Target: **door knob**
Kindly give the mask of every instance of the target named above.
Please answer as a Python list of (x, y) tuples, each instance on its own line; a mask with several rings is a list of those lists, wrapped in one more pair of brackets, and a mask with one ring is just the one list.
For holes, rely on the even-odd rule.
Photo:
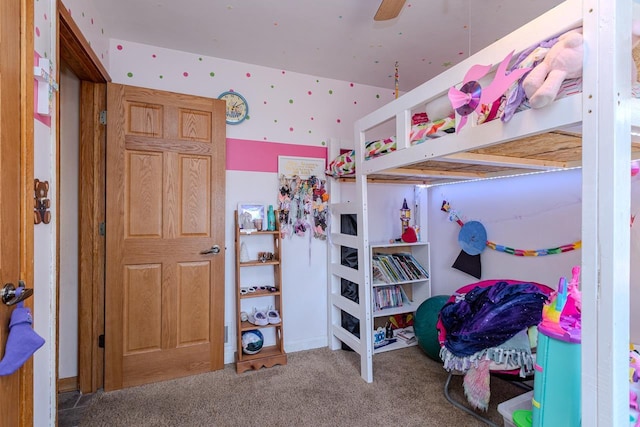
[(9, 283), (5, 284), (0, 293), (3, 303), (9, 306), (14, 305), (30, 297), (33, 293), (33, 289), (25, 288), (25, 283), (21, 280), (17, 283), (19, 283), (17, 290), (13, 284), (14, 283)]
[(211, 254), (218, 254), (220, 251), (220, 247), (217, 245), (215, 245), (211, 247), (212, 248), (200, 252), (200, 254), (204, 255)]

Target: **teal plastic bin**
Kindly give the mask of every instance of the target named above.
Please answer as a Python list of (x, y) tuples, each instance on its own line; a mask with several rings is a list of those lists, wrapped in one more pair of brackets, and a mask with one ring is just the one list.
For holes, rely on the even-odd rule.
[(538, 343), (534, 379), (534, 394), (532, 402), (532, 427), (563, 426), (561, 427), (579, 427), (581, 423), (581, 346), (579, 342), (572, 342), (567, 337), (555, 336), (539, 327)]

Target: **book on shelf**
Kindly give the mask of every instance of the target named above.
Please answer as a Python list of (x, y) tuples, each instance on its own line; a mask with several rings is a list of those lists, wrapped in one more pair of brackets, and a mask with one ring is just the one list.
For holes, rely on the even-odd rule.
[(374, 343), (374, 349), (377, 349), (394, 343), (398, 340), (394, 338), (392, 339), (384, 339), (383, 341), (377, 342)]
[(372, 263), (373, 277), (374, 283), (384, 283), (389, 284), (391, 283), (391, 279), (380, 264), (380, 261), (376, 258), (372, 259)]
[(412, 272), (412, 276), (418, 279), (429, 279), (429, 274), (426, 270), (415, 258), (411, 253), (399, 253), (395, 255), (397, 255), (406, 265)]
[(372, 255), (372, 266), (374, 279), (379, 282), (391, 283), (420, 280), (424, 280), (429, 278), (429, 274), (419, 262), (409, 253), (402, 253), (386, 254), (380, 253)]
[(412, 326), (408, 326), (408, 327), (396, 330), (394, 336), (398, 339), (405, 342), (405, 343), (410, 344), (416, 342), (416, 338), (415, 333)]
[(383, 270), (386, 274), (390, 281), (391, 282), (397, 282), (404, 281), (404, 279), (399, 273), (390, 256), (385, 254), (379, 254), (378, 257), (381, 266)]
[(398, 285), (390, 285), (388, 286), (380, 286), (376, 288), (373, 293), (374, 311), (378, 311), (390, 308), (402, 307), (406, 304), (410, 304), (411, 302), (402, 286)]

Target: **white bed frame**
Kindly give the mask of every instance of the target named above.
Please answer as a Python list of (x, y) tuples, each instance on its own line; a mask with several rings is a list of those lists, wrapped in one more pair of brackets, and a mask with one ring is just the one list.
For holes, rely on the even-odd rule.
[[(623, 426), (629, 424), (628, 389), (630, 235), (630, 182), (629, 163), (632, 137), (640, 136), (640, 101), (631, 97), (630, 70), (632, 0), (568, 0), (555, 8), (440, 75), (355, 122), (356, 166), (356, 203), (331, 205), (332, 219), (329, 275), (329, 346), (337, 350), (343, 342), (360, 354), (362, 379), (373, 382), (373, 332), (371, 310), (371, 285), (369, 251), (367, 177), (390, 169), (557, 129), (581, 129), (582, 135), (582, 323), (582, 426)], [(459, 132), (413, 146), (409, 142), (411, 112), (417, 107), (446, 93), (451, 86), (459, 86), (468, 69), (475, 64), (498, 64), (512, 49), (517, 53), (533, 44), (578, 26), (583, 26), (585, 49), (582, 94), (561, 99), (544, 108), (516, 113), (508, 124), (497, 121), (474, 126), (471, 121)], [(368, 161), (364, 159), (365, 132), (390, 120), (396, 121), (397, 151)], [(357, 213), (358, 237), (339, 234), (339, 215)], [(359, 270), (340, 266), (339, 249), (342, 245), (358, 249)], [(340, 277), (359, 284), (359, 305), (340, 295)], [(360, 339), (341, 327), (341, 309), (360, 319)]]

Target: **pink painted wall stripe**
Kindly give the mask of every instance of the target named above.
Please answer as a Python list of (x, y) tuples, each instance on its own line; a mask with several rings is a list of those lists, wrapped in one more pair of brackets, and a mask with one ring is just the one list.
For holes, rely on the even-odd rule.
[(278, 156), (291, 156), (313, 158), (322, 158), (326, 159), (327, 153), (327, 148), (303, 145), (268, 142), (249, 140), (228, 138), (226, 141), (226, 169), (230, 170), (264, 172), (270, 172), (277, 173), (278, 169)]
[[(35, 76), (33, 80), (34, 84), (34, 118), (42, 123), (46, 126), (50, 128), (51, 126), (51, 117), (42, 115), (37, 113), (38, 97), (38, 85), (37, 87), (38, 82)], [(38, 52), (34, 51), (34, 63), (38, 65), (38, 61), (41, 56)]]

